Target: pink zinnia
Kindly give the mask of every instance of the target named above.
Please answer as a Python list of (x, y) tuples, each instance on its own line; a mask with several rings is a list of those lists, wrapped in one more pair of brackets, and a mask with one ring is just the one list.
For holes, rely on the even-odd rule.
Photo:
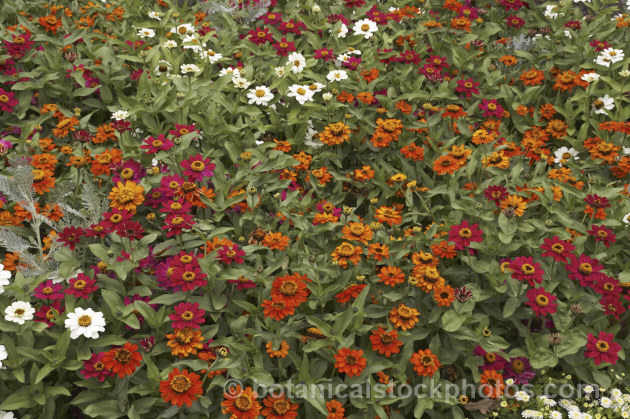
[(620, 315), (624, 313), (626, 310), (620, 300), (619, 295), (607, 294), (602, 297), (599, 301), (604, 311), (604, 315), (610, 315), (614, 316), (616, 320), (620, 320)]
[(469, 225), (468, 221), (464, 221), (459, 225), (451, 226), (449, 233), (449, 240), (455, 243), (457, 249), (461, 250), (467, 248), (471, 242), (482, 242), (483, 231), (478, 229), (478, 224)]
[(55, 300), (49, 305), (42, 305), (37, 312), (34, 313), (35, 318), (34, 321), (46, 323), (48, 328), (52, 327), (55, 323), (53, 322), (60, 318), (60, 315), (65, 312), (65, 308), (60, 305), (63, 303), (59, 300)]
[(162, 228), (163, 230), (167, 230), (166, 237), (172, 237), (172, 236), (181, 234), (182, 230), (189, 229), (193, 227), (195, 223), (192, 216), (190, 214), (182, 213), (170, 213), (165, 220), (165, 224)]
[(269, 42), (273, 41), (272, 35), (269, 29), (263, 28), (256, 28), (249, 31), (248, 34), (249, 35), (248, 39), (257, 45), (260, 45)]
[(533, 257), (517, 257), (512, 261), (510, 263), (510, 269), (513, 271), (511, 277), (520, 281), (526, 280), (531, 287), (535, 287), (535, 283), (540, 284), (543, 280), (544, 270), (540, 269), (540, 264), (534, 262)]
[(462, 93), (468, 98), (474, 94), (478, 94), (481, 92), (477, 88), (480, 84), (480, 82), (475, 82), (471, 77), (467, 79), (462, 79), (457, 81), (457, 86), (455, 89), (458, 93)]
[(548, 314), (552, 314), (556, 312), (557, 303), (553, 302), (557, 299), (557, 297), (545, 291), (545, 289), (541, 287), (537, 288), (530, 288), (527, 292), (527, 297), (529, 301), (525, 304), (531, 307), (535, 314), (539, 317), (544, 317)]
[(606, 228), (604, 225), (598, 226), (593, 225), (591, 229), (587, 231), (588, 234), (595, 237), (595, 241), (600, 241), (604, 242), (605, 247), (608, 248), (612, 244), (616, 243), (616, 236), (611, 229)]
[(595, 291), (603, 295), (620, 295), (623, 289), (618, 279), (610, 277), (606, 275), (601, 275), (595, 282), (593, 288)]
[(281, 40), (276, 43), (272, 44), (273, 48), (276, 49), (276, 55), (283, 56), (287, 56), (289, 52), (296, 51), (295, 44), (294, 42), (291, 42), (286, 39), (286, 37), (282, 37)]
[(102, 361), (102, 360), (106, 352), (101, 352), (99, 353), (93, 353), (90, 359), (84, 362), (84, 369), (80, 371), (86, 380), (87, 379), (96, 377), (99, 382), (104, 382), (106, 377), (114, 376), (115, 374), (111, 371), (107, 369)]
[(158, 153), (160, 151), (166, 151), (173, 147), (174, 143), (170, 139), (166, 138), (162, 133), (156, 138), (150, 136), (144, 139), (143, 143), (140, 147), (141, 149), (146, 150), (147, 153), (152, 154)]
[(87, 276), (82, 273), (78, 273), (77, 277), (69, 280), (70, 285), (71, 286), (64, 290), (64, 292), (69, 295), (73, 295), (77, 298), (82, 298), (87, 299), (90, 295), (94, 291), (98, 290), (98, 286), (95, 286), (96, 280), (91, 278)]
[(172, 321), (172, 327), (175, 329), (184, 329), (185, 327), (189, 327), (193, 329), (199, 329), (200, 325), (204, 323), (205, 310), (199, 308), (199, 303), (183, 302), (174, 307), (175, 313), (169, 315), (169, 317)]
[(33, 294), (36, 298), (44, 299), (49, 300), (60, 300), (65, 298), (65, 295), (63, 291), (63, 285), (59, 283), (60, 284), (54, 284), (52, 280), (47, 280), (36, 287)]
[(614, 334), (601, 331), (597, 338), (592, 334), (589, 333), (587, 337), (587, 349), (584, 354), (587, 358), (593, 358), (595, 364), (599, 365), (603, 362), (607, 362), (614, 365), (618, 359), (618, 353), (621, 349), (621, 347), (618, 343), (613, 342)]
[(246, 252), (239, 248), (239, 247), (236, 243), (230, 247), (227, 245), (222, 246), (222, 248), (217, 251), (217, 256), (216, 258), (229, 265), (233, 262), (240, 264), (244, 263), (244, 259), (241, 257), (246, 255)]
[(478, 108), (483, 111), (483, 117), (491, 117), (502, 118), (504, 114), (504, 108), (498, 103), (496, 99), (493, 99), (489, 101), (485, 99), (482, 99), (482, 103), (478, 105)]
[(196, 181), (200, 181), (205, 177), (211, 177), (213, 174), (213, 170), (215, 166), (208, 157), (205, 160), (201, 154), (196, 154), (198, 155), (193, 156), (188, 159), (181, 162), (180, 165), (184, 170), (183, 175), (191, 178)]
[(19, 101), (16, 99), (14, 99), (15, 93), (6, 91), (2, 88), (0, 88), (0, 110), (5, 112), (12, 113), (13, 112), (13, 108), (19, 104)]
[(555, 236), (551, 239), (545, 237), (544, 242), (541, 246), (541, 249), (545, 251), (541, 256), (546, 257), (552, 257), (555, 261), (559, 262), (566, 263), (571, 254), (575, 247), (572, 243), (560, 240), (558, 236)]
[(333, 59), (335, 58), (333, 49), (321, 48), (322, 49), (315, 50), (314, 53), (314, 58), (319, 59), (323, 59), (324, 61), (328, 61)]

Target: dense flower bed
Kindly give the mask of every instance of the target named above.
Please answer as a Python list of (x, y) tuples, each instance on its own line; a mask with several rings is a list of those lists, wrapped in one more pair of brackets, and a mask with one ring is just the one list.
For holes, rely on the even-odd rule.
[[(630, 126), (628, 50), (630, 18), (619, 4), (607, 1), (575, 2), (421, 0), (373, 2), (363, 0), (259, 2), (136, 0), (54, 2), (5, 0), (0, 6), (0, 153), (4, 164), (0, 172), (0, 418), (78, 417), (389, 418), (428, 417), (628, 417), (627, 361), (630, 276), (629, 216)], [(288, 386), (322, 384), (346, 388), (384, 386), (383, 394), (314, 392), (291, 395)], [(590, 391), (566, 395), (548, 385), (585, 386)], [(455, 386), (458, 391), (426, 394), (430, 386)], [(427, 391), (403, 394), (400, 386)]]

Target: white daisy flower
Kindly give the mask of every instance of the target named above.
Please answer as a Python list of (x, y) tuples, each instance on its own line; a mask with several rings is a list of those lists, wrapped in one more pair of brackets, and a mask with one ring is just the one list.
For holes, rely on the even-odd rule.
[(194, 51), (195, 52), (201, 52), (203, 46), (204, 48), (205, 44), (202, 44), (200, 40), (194, 36), (190, 35), (188, 35), (183, 39), (182, 44), (183, 48), (186, 49), (190, 49)]
[(201, 71), (199, 67), (197, 65), (193, 64), (182, 64), (180, 67), (181, 73), (184, 75), (191, 73), (197, 73)]
[(340, 28), (337, 33), (337, 37), (340, 38), (345, 38), (347, 34), (349, 31), (346, 25), (342, 23), (341, 27)]
[(613, 98), (606, 94), (602, 97), (600, 97), (592, 104), (592, 111), (597, 114), (606, 114), (606, 110), (611, 110), (615, 108), (615, 102)]
[(549, 414), (551, 419), (562, 419), (563, 417), (562, 413), (556, 410), (552, 410), (554, 411), (550, 411)]
[(613, 403), (611, 399), (607, 397), (603, 397), (599, 400), (599, 404), (604, 408), (609, 408)]
[(345, 53), (346, 54), (341, 54), (336, 57), (336, 61), (338, 64), (339, 65), (343, 64), (343, 63), (348, 61), (350, 58), (349, 54)]
[(233, 80), (234, 85), (239, 88), (244, 89), (248, 88), (251, 84), (247, 79), (240, 77), (236, 77), (234, 76), (232, 82)]
[(600, 52), (595, 61), (597, 64), (602, 65), (608, 67), (613, 63), (620, 61), (624, 59), (624, 54), (623, 50), (616, 49), (610, 48), (606, 48)]
[(177, 42), (173, 40), (168, 40), (163, 43), (163, 47), (169, 49), (169, 50), (174, 48), (178, 46)]
[(117, 120), (123, 120), (127, 119), (130, 115), (128, 111), (123, 110), (119, 110), (114, 112), (113, 111), (111, 118)]
[(556, 5), (547, 5), (544, 14), (547, 17), (552, 19), (556, 19), (559, 15), (564, 15), (564, 13), (562, 13), (558, 12), (558, 6)]
[(85, 309), (77, 307), (74, 312), (68, 314), (67, 318), (64, 323), (66, 329), (71, 329), (71, 338), (76, 339), (82, 335), (88, 338), (95, 339), (99, 337), (99, 332), (104, 332), (106, 323), (102, 312), (94, 312), (91, 308)]
[(8, 358), (8, 354), (4, 345), (0, 345), (0, 368), (2, 368), (2, 361)]
[(555, 151), (554, 156), (555, 156), (554, 163), (562, 165), (565, 162), (572, 158), (575, 160), (579, 160), (578, 153), (574, 148), (569, 148), (564, 146)]
[(289, 93), (286, 95), (289, 97), (293, 97), (302, 105), (308, 101), (313, 101), (314, 93), (310, 90), (308, 85), (299, 85), (295, 84), (289, 87)]
[(212, 65), (223, 58), (223, 55), (214, 51), (210, 49), (200, 52), (200, 56), (204, 59), (208, 60)]
[(15, 419), (14, 413), (10, 411), (6, 411), (0, 410), (0, 419)]
[(227, 74), (229, 74), (233, 76), (234, 77), (240, 77), (240, 70), (236, 68), (230, 67), (226, 68), (224, 68), (219, 72), (219, 76), (223, 76)]
[(148, 17), (156, 20), (161, 21), (161, 19), (163, 15), (163, 13), (154, 11), (150, 11), (148, 14)]
[(194, 25), (188, 23), (184, 24), (183, 24), (171, 29), (170, 33), (175, 33), (180, 35), (181, 36), (191, 35), (195, 33), (195, 29)]
[(584, 82), (585, 81), (589, 83), (592, 83), (600, 79), (600, 75), (596, 73), (587, 73), (583, 75), (582, 74), (581, 78)]
[(327, 80), (331, 81), (339, 81), (348, 79), (347, 71), (343, 70), (333, 70), (329, 72), (327, 76)]
[(360, 50), (356, 49), (353, 47), (349, 47), (347, 52), (346, 53), (346, 54), (355, 55), (360, 55), (363, 53)]
[(247, 102), (250, 104), (262, 105), (267, 106), (268, 102), (272, 100), (274, 96), (271, 92), (269, 88), (265, 86), (259, 86), (249, 90), (247, 96), (250, 100)]
[(152, 38), (155, 36), (155, 32), (153, 29), (147, 28), (142, 28), (138, 30), (137, 35), (138, 36), (141, 38), (145, 39), (146, 38)]
[(170, 77), (170, 72), (172, 69), (172, 65), (168, 62), (164, 60), (160, 60), (154, 70), (154, 71), (158, 77), (164, 74), (168, 77), (169, 75)]
[(316, 82), (312, 83), (307, 87), (314, 93), (317, 93), (321, 91), (325, 86), (324, 84)]
[(305, 57), (301, 54), (296, 52), (292, 52), (287, 58), (288, 59), (287, 64), (292, 65), (291, 70), (292, 74), (297, 74), (303, 71), (306, 65)]
[(369, 19), (362, 19), (357, 21), (353, 27), (354, 35), (363, 35), (364, 39), (368, 39), (372, 37), (374, 33), (378, 31), (377, 23)]
[(5, 310), (5, 320), (15, 322), (21, 325), (25, 323), (28, 320), (32, 320), (35, 310), (30, 303), (22, 301), (17, 301), (8, 306)]
[(524, 391), (517, 391), (515, 394), (515, 396), (516, 400), (521, 401), (526, 403), (530, 400), (530, 396)]
[(0, 263), (0, 293), (1, 295), (4, 291), (4, 287), (10, 284), (11, 272), (9, 271), (5, 271), (4, 269), (4, 265)]

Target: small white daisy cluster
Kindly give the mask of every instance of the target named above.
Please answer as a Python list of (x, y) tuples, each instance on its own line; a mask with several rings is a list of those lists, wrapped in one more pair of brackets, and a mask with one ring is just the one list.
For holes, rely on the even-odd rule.
[[(580, 388), (583, 397), (577, 399), (557, 398), (556, 399), (542, 395), (531, 399), (528, 393), (520, 391), (515, 394), (515, 399), (522, 403), (520, 415), (524, 419), (605, 419), (630, 418), (630, 395), (617, 388), (607, 390), (600, 387), (598, 393), (593, 386), (587, 385)], [(491, 416), (501, 417), (501, 413), (496, 411)], [(507, 403), (501, 405), (505, 407)]]

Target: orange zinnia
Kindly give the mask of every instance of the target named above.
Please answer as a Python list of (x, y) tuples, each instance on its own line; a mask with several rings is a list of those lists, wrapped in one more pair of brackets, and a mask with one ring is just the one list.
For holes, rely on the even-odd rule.
[(414, 366), (413, 368), (416, 373), (420, 376), (432, 377), (439, 368), (440, 368), (441, 364), (436, 355), (433, 354), (429, 348), (425, 350), (420, 350), (416, 352), (411, 356), (410, 361)]
[(388, 331), (379, 326), (370, 336), (371, 345), (373, 350), (389, 358), (393, 354), (399, 353), (402, 342), (398, 338), (398, 333), (396, 330)]
[(416, 323), (418, 322), (419, 311), (413, 308), (411, 308), (402, 303), (397, 307), (392, 308), (389, 314), (389, 319), (395, 327), (404, 330), (408, 330), (414, 328)]
[(111, 200), (110, 207), (114, 207), (120, 210), (124, 209), (133, 213), (135, 213), (137, 206), (144, 202), (144, 187), (131, 181), (126, 181), (125, 184), (119, 181), (109, 194), (108, 197)]
[(575, 80), (577, 78), (577, 74), (575, 72), (568, 70), (557, 74), (555, 77), (555, 83), (552, 88), (555, 90), (567, 91), (571, 92), (574, 86), (576, 85)]
[(349, 127), (342, 122), (338, 122), (336, 123), (332, 123), (327, 126), (322, 133), (319, 134), (319, 138), (321, 142), (330, 146), (336, 145), (340, 144), (349, 140), (349, 135), (351, 131)]
[(360, 181), (365, 181), (374, 178), (375, 172), (370, 166), (364, 166), (360, 169), (356, 169), (354, 170), (354, 174), (355, 180)]
[(125, 376), (133, 374), (142, 361), (142, 353), (137, 352), (138, 346), (127, 342), (123, 347), (113, 348), (105, 354), (102, 360), (108, 370), (110, 370), (119, 376), (119, 378), (124, 378)]
[(308, 299), (309, 292), (306, 285), (305, 281), (310, 281), (305, 275), (301, 275), (296, 273), (296, 274), (287, 275), (276, 278), (273, 283), (272, 286), (271, 294), (273, 298), (284, 302), (285, 304), (297, 307)]
[(336, 247), (331, 256), (332, 256), (333, 261), (338, 261), (339, 265), (345, 268), (348, 266), (348, 261), (352, 262), (355, 266), (360, 262), (360, 257), (363, 252), (362, 248), (359, 246), (354, 246), (347, 242), (343, 242), (342, 244)]
[(189, 407), (192, 405), (193, 401), (197, 400), (197, 396), (203, 393), (200, 376), (192, 372), (190, 373), (186, 370), (181, 371), (176, 367), (169, 375), (167, 380), (160, 382), (160, 392), (163, 400), (179, 407), (185, 404)]
[(263, 239), (262, 245), (267, 247), (271, 249), (280, 250), (284, 250), (289, 244), (289, 237), (283, 235), (279, 232), (275, 233), (268, 233)]
[(266, 407), (262, 409), (261, 414), (268, 419), (293, 419), (298, 417), (297, 408), (298, 410), (299, 405), (291, 402), (291, 400), (284, 394), (269, 394), (263, 401), (263, 403)]
[(505, 386), (502, 375), (494, 370), (485, 370), (482, 374), (480, 380), (481, 387), (483, 394), (492, 399), (494, 399), (503, 394), (503, 390)]
[(378, 243), (371, 243), (368, 248), (368, 257), (372, 257), (377, 261), (381, 261), (384, 259), (389, 257), (389, 247), (385, 245)]
[(33, 183), (33, 188), (37, 194), (41, 195), (55, 188), (55, 179), (52, 172), (47, 169), (32, 169)]
[(340, 348), (334, 356), (336, 363), (333, 365), (338, 369), (339, 373), (346, 373), (348, 377), (359, 376), (366, 367), (367, 361), (365, 357), (363, 357), (363, 351), (347, 348)]
[(405, 275), (401, 269), (395, 266), (384, 266), (380, 268), (380, 272), (377, 276), (380, 278), (380, 282), (382, 282), (389, 286), (395, 286), (396, 284), (400, 284), (405, 282)]
[(503, 211), (508, 208), (513, 208), (516, 216), (521, 217), (524, 215), (524, 212), (527, 207), (527, 203), (523, 198), (516, 195), (510, 195), (505, 199), (500, 202), (500, 207)]
[(279, 344), (279, 349), (275, 350), (273, 348), (273, 343), (274, 342), (270, 341), (266, 344), (266, 350), (270, 357), (273, 358), (285, 358), (288, 354), (289, 345), (287, 344), (286, 340), (284, 340)]
[(247, 387), (243, 390), (239, 384), (234, 388), (228, 388), (229, 392), (224, 393), (224, 399), (222, 403), (222, 410), (224, 414), (229, 414), (231, 419), (255, 419), (260, 415), (261, 407), (260, 403), (257, 400), (258, 394), (253, 391), (251, 387)]
[(198, 349), (202, 349), (204, 338), (201, 334), (201, 330), (194, 330), (189, 327), (182, 329), (174, 329), (174, 333), (165, 335), (168, 340), (167, 345), (172, 348), (171, 354), (180, 358), (186, 357), (190, 354), (196, 355)]
[(293, 315), (295, 312), (295, 308), (293, 305), (289, 305), (284, 302), (276, 297), (272, 297), (272, 300), (264, 300), (262, 304), (264, 316), (271, 318), (275, 320), (281, 320), (288, 315)]
[(455, 299), (454, 294), (454, 290), (450, 285), (445, 285), (434, 289), (434, 299), (438, 304), (438, 306), (450, 306)]
[(382, 206), (376, 210), (375, 216), (376, 220), (382, 223), (386, 223), (390, 225), (390, 226), (395, 225), (402, 223), (402, 219), (401, 212), (392, 207)]
[(342, 404), (338, 401), (333, 399), (332, 401), (326, 402), (326, 406), (328, 413), (327, 419), (345, 419), (345, 414), (344, 416), (345, 410)]
[(534, 68), (530, 68), (532, 69), (521, 72), (520, 80), (526, 85), (533, 86), (541, 84), (545, 78), (543, 72)]
[(433, 170), (439, 175), (446, 174), (444, 173), (453, 174), (461, 167), (459, 161), (453, 157), (449, 154), (442, 156), (435, 160), (433, 164)]
[(366, 244), (372, 239), (373, 233), (370, 227), (362, 223), (358, 222), (350, 222), (345, 226), (342, 229), (343, 238), (350, 241), (354, 240)]
[(58, 161), (55, 156), (47, 153), (37, 154), (32, 156), (31, 165), (38, 169), (45, 169), (53, 171)]

